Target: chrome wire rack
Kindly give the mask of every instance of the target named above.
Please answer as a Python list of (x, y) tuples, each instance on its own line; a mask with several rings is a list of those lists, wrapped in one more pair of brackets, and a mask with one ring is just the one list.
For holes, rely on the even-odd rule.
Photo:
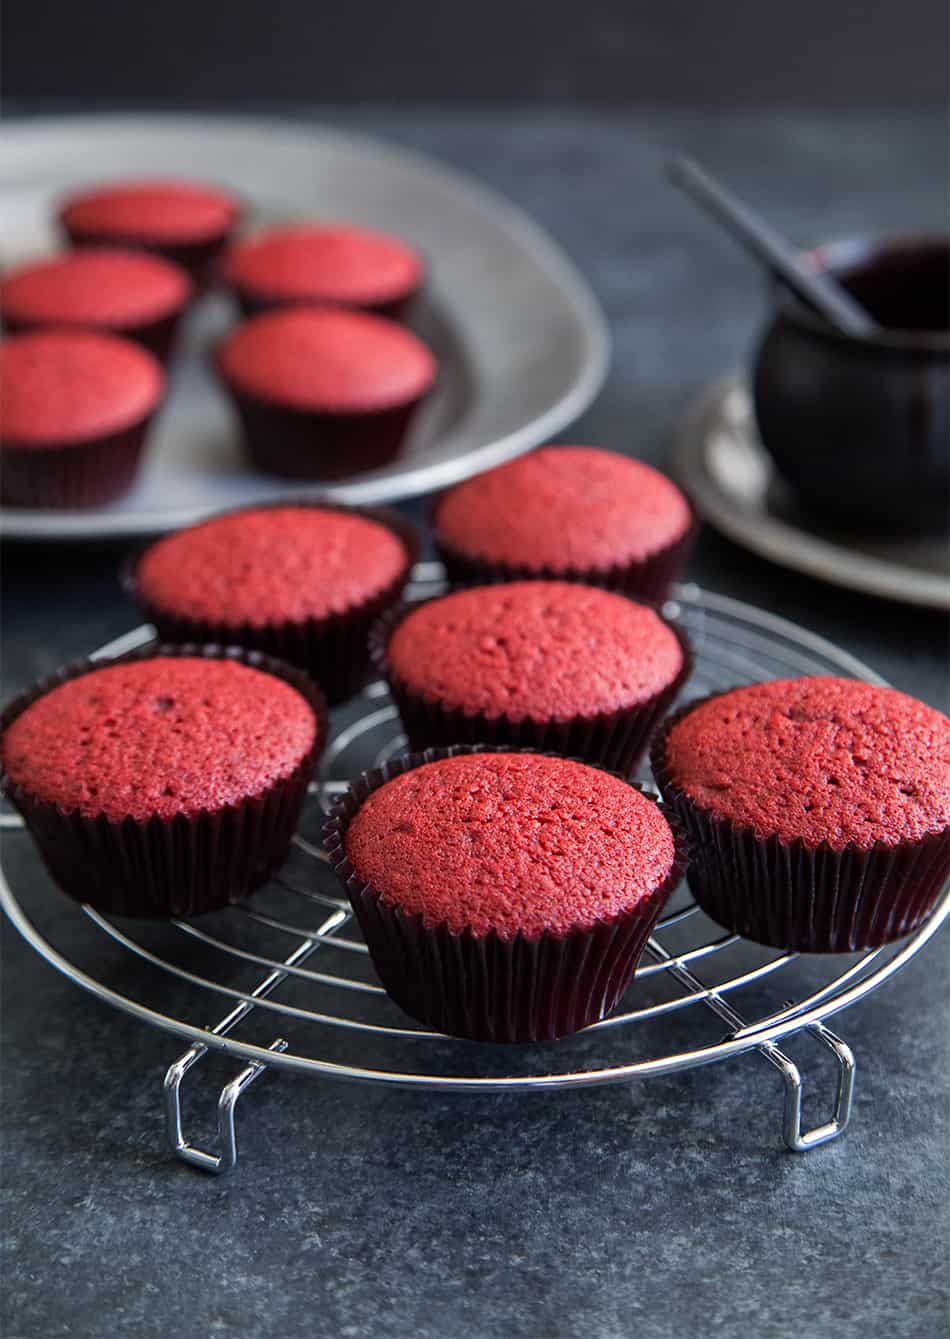
[[(335, 714), (333, 734), (282, 873), (246, 903), (199, 919), (158, 923), (113, 919), (63, 899), (48, 882), (23, 900), (15, 890), (33, 855), (0, 865), (0, 903), (20, 933), (52, 966), (104, 1001), (189, 1043), (165, 1074), (163, 1090), (168, 1137), (179, 1158), (208, 1172), (226, 1172), (237, 1164), (235, 1109), (241, 1094), (267, 1070), (290, 1070), (331, 1078), (455, 1092), (573, 1088), (631, 1081), (757, 1052), (779, 1071), (784, 1085), (783, 1137), (789, 1149), (806, 1152), (841, 1134), (849, 1119), (856, 1063), (848, 1046), (825, 1026), (826, 1020), (884, 983), (927, 943), (950, 913), (950, 888), (929, 921), (911, 937), (883, 949), (846, 956), (806, 957), (759, 947), (723, 931), (700, 913), (684, 885), (675, 895), (652, 937), (621, 1011), (570, 1039), (528, 1046), (489, 1046), (447, 1038), (423, 1029), (399, 1011), (379, 985), (351, 912), (318, 842), (325, 809), (352, 776), (393, 756), (404, 747), (396, 711), (378, 681)], [(697, 653), (686, 698), (770, 677), (836, 673), (882, 682), (870, 669), (831, 644), (771, 614), (691, 586), (678, 587), (666, 611), (686, 628)], [(180, 1092), (184, 1077), (211, 1051), (225, 1052), (241, 1066), (218, 1096), (218, 1149), (200, 1148), (184, 1135)], [(803, 1128), (801, 1069), (779, 1045), (796, 1034), (809, 1038), (834, 1057), (837, 1079), (830, 1117), (816, 1128)], [(97, 651), (107, 659), (148, 643), (154, 630), (143, 625)], [(410, 593), (419, 596), (438, 590), (442, 574), (437, 564), (419, 564)], [(22, 825), (9, 810), (1, 816), (8, 840)], [(208, 1011), (223, 1011), (217, 1024), (207, 1026)]]

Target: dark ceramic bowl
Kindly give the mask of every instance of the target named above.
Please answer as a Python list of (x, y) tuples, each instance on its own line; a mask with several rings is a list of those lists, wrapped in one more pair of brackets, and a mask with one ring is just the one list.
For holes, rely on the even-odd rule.
[(839, 332), (782, 287), (775, 288), (775, 312), (759, 346), (754, 363), (754, 400), (760, 435), (781, 476), (794, 489), (802, 509), (824, 521), (871, 533), (911, 533), (948, 527), (950, 515), (950, 238), (909, 236), (874, 240), (848, 240), (817, 248), (803, 256), (808, 265), (832, 272), (884, 328), (866, 338)]

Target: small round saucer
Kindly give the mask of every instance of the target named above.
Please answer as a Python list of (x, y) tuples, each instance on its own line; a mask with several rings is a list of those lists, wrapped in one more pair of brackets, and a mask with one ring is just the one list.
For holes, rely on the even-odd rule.
[(950, 547), (941, 536), (875, 539), (825, 527), (797, 511), (793, 495), (776, 476), (773, 465), (758, 436), (747, 385), (743, 376), (731, 376), (714, 383), (687, 411), (676, 436), (673, 468), (704, 519), (737, 543), (777, 563), (839, 586), (907, 603), (950, 610)]

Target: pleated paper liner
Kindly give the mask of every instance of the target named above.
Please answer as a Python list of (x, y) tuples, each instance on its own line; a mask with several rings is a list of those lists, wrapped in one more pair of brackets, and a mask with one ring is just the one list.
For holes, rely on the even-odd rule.
[[(157, 319), (109, 331), (143, 346), (165, 367), (168, 363), (177, 333), (188, 302), (184, 302), (180, 307)], [(4, 315), (4, 326), (7, 334), (24, 333), (50, 328), (47, 322), (19, 321)]]
[[(224, 285), (229, 287), (237, 301), (243, 320), (280, 307), (305, 304), (317, 299), (272, 297), (254, 289), (249, 284), (236, 282), (225, 272), (223, 276)], [(407, 323), (414, 311), (422, 289), (422, 283), (410, 292), (391, 300), (378, 302), (350, 303), (340, 303), (345, 307), (402, 323)]]
[(347, 508), (324, 503), (287, 499), (238, 510), (256, 511), (266, 507), (306, 507), (358, 515), (385, 526), (399, 538), (406, 551), (406, 565), (397, 579), (365, 601), (324, 617), (256, 625), (192, 619), (149, 603), (138, 583), (137, 574), (144, 552), (127, 559), (121, 570), (122, 587), (156, 629), (161, 641), (217, 644), (254, 649), (298, 667), (318, 683), (330, 706), (340, 703), (355, 694), (363, 684), (369, 665), (368, 636), (375, 619), (399, 600), (422, 548), (417, 529), (397, 512), (384, 508)]
[(100, 506), (124, 496), (135, 481), (153, 415), (117, 433), (59, 447), (18, 446), (4, 441), (0, 455), (0, 497), (4, 506), (33, 508), (80, 509)]
[(691, 674), (694, 661), (686, 632), (654, 610), (676, 637), (683, 655), (681, 670), (668, 686), (645, 702), (611, 712), (578, 715), (568, 720), (494, 717), (453, 707), (415, 692), (395, 670), (388, 657), (388, 644), (397, 627), (418, 605), (399, 604), (378, 619), (370, 630), (369, 649), (374, 671), (388, 682), (412, 750), (447, 747), (456, 744), (481, 744), (552, 752), (582, 760), (629, 777), (641, 760), (653, 734)]
[(666, 744), (671, 728), (684, 716), (718, 693), (686, 705), (670, 718), (654, 742), (651, 755), (653, 771), (664, 800), (679, 817), (689, 837), (690, 862), (688, 884), (698, 904), (719, 925), (750, 940), (775, 948), (813, 953), (846, 953), (883, 946), (908, 934), (920, 926), (934, 908), (950, 875), (950, 829), (893, 845), (877, 842), (868, 849), (850, 845), (838, 850), (826, 844), (811, 848), (799, 840), (786, 842), (775, 836), (759, 837), (751, 827), (740, 827), (701, 808), (678, 786), (666, 761)]
[(663, 884), (629, 911), (599, 922), (591, 928), (506, 939), (496, 933), (451, 932), (445, 925), (428, 925), (422, 915), (407, 912), (389, 903), (381, 892), (361, 878), (346, 856), (345, 837), (351, 820), (370, 794), (388, 781), (421, 765), (462, 754), (507, 751), (462, 746), (407, 755), (359, 777), (335, 804), (324, 833), (331, 864), (347, 890), (378, 974), (388, 994), (405, 1012), (436, 1031), (476, 1040), (512, 1043), (551, 1040), (576, 1032), (614, 1012), (630, 984), (641, 953), (668, 899), (681, 880), (687, 863), (685, 838), (678, 820), (661, 805), (674, 832), (675, 862)]
[(438, 502), (432, 512), (435, 548), (444, 565), (450, 587), (484, 585), (532, 579), (569, 581), (600, 587), (652, 604), (661, 604), (685, 566), (698, 532), (698, 523), (695, 518), (684, 534), (667, 546), (641, 559), (613, 565), (607, 568), (535, 567), (525, 564), (505, 564), (463, 552), (444, 537), (438, 529)]
[(117, 822), (101, 815), (92, 819), (43, 800), (1, 774), (0, 787), (21, 814), (54, 880), (66, 894), (111, 915), (159, 918), (192, 916), (238, 902), (267, 880), (285, 858), (315, 766), (328, 738), (328, 717), (322, 694), (305, 674), (257, 652), (217, 646), (156, 646), (113, 660), (75, 662), (16, 698), (0, 715), (0, 736), (28, 706), (61, 684), (107, 666), (163, 656), (233, 660), (276, 677), (294, 688), (313, 709), (317, 724), (314, 744), (289, 775), (258, 795), (221, 809), (166, 820), (155, 816), (144, 822), (129, 818)]
[(252, 463), (263, 472), (291, 479), (330, 481), (381, 468), (397, 458), (417, 410), (432, 391), (430, 386), (411, 399), (383, 409), (340, 411), (299, 408), (246, 392), (230, 379), (218, 350), (213, 361), (219, 381), (231, 397), (241, 424), (244, 446)]

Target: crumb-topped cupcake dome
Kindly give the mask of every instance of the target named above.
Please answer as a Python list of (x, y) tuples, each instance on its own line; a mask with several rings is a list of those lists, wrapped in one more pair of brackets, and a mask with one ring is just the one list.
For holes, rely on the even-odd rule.
[(552, 446), (539, 449), (455, 487), (440, 500), (435, 513), (436, 536), (450, 562), (457, 557), (501, 575), (570, 575), (596, 581), (598, 576), (614, 578), (621, 585), (629, 577), (635, 590), (638, 568), (681, 546), (691, 530), (692, 518), (688, 502), (672, 482), (652, 467), (612, 452), (584, 446)]
[(631, 786), (608, 773), (565, 759), (518, 753), (472, 753), (431, 763), (408, 771), (374, 791), (357, 812), (345, 835), (345, 849), (352, 867), (390, 903), (457, 934), (467, 929), (479, 937), (493, 931), (503, 938), (586, 929), (629, 910), (656, 892), (674, 866), (673, 832), (661, 811)]
[(217, 362), (223, 377), (237, 393), (293, 410), (338, 414), (365, 414), (393, 409), (416, 401), (430, 389), (436, 374), (435, 358), (418, 338), (395, 323), (362, 313), (333, 308), (294, 307), (265, 313), (243, 323), (218, 347)]
[(676, 784), (696, 805), (739, 826), (810, 846), (867, 848), (878, 842), (891, 845), (940, 831), (950, 825), (950, 721), (939, 712), (898, 691), (848, 679), (804, 678), (774, 681), (737, 689), (688, 710), (669, 732), (664, 749), (665, 764)]
[(153, 179), (101, 186), (73, 195), (61, 205), (60, 218), (71, 235), (82, 238), (117, 241), (137, 240), (143, 244), (171, 246), (204, 243), (221, 237), (232, 228), (239, 214), (239, 203), (229, 192), (194, 182), (172, 179)]
[(132, 342), (108, 335), (83, 331), (42, 331), (14, 336), (0, 343), (0, 399), (2, 406), (0, 433), (4, 445), (40, 448), (80, 443), (122, 431), (146, 417), (156, 408), (164, 388), (164, 377), (156, 360)]
[(342, 612), (385, 591), (407, 573), (408, 555), (404, 542), (385, 525), (358, 513), (289, 505), (259, 508), (218, 517), (167, 537), (150, 548), (139, 563), (135, 577), (142, 597), (150, 604), (188, 618), (216, 623), (259, 625), (323, 617)]
[(5, 321), (16, 326), (74, 326), (99, 327), (119, 331), (152, 324), (179, 312), (190, 299), (192, 285), (186, 274), (166, 260), (146, 253), (107, 248), (77, 250), (62, 256), (18, 268), (8, 274), (0, 286), (0, 309)]
[(492, 717), (559, 719), (609, 712), (646, 702), (670, 685), (683, 668), (683, 649), (673, 630), (651, 609), (608, 591), (565, 582), (527, 581), (460, 591), (429, 602), (410, 612), (396, 629), (386, 648), (392, 668), (414, 692), (441, 700), (447, 706)]
[(318, 725), (313, 709), (294, 687), (254, 668), (231, 661), (161, 656), (97, 669), (60, 685), (34, 702), (9, 726), (2, 739), (3, 768), (11, 782), (43, 801), (92, 819), (101, 815), (115, 822), (211, 812), (247, 800), (287, 778), (314, 746)]
[(351, 225), (298, 224), (269, 230), (233, 245), (223, 264), (223, 277), (249, 307), (300, 302), (326, 302), (394, 314), (422, 283), (424, 270), (421, 258), (413, 248), (394, 236)]

